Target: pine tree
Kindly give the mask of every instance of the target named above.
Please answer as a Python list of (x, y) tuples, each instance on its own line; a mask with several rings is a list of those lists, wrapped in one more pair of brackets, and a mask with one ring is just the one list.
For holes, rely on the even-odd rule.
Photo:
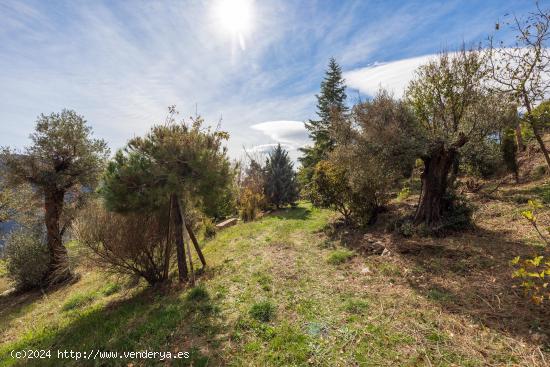
[(331, 58), (324, 79), (321, 83), (321, 89), (320, 94), (316, 95), (317, 101), (317, 110), (318, 120), (309, 120), (305, 125), (313, 142), (313, 146), (300, 149), (304, 154), (299, 160), (302, 165), (301, 179), (306, 186), (311, 180), (313, 169), (318, 162), (326, 158), (328, 153), (333, 150), (335, 143), (330, 131), (335, 115), (345, 114), (348, 110), (345, 104), (346, 97), (345, 88), (346, 90), (345, 82), (342, 76), (342, 70), (334, 58)]
[(288, 152), (282, 148), (280, 144), (278, 144), (277, 148), (272, 151), (267, 158), (265, 169), (265, 192), (268, 202), (278, 208), (287, 204), (294, 204), (298, 197), (298, 192), (295, 173), (293, 169), (293, 164), (288, 156)]

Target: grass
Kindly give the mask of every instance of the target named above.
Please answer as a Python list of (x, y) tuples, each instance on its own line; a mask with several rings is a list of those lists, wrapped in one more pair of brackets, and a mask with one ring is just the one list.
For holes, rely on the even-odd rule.
[(337, 265), (342, 264), (348, 261), (355, 256), (354, 252), (347, 249), (339, 249), (331, 252), (328, 257), (327, 260), (328, 263), (333, 265)]
[(257, 303), (253, 304), (249, 312), (250, 316), (255, 319), (262, 322), (268, 322), (274, 319), (276, 308), (270, 301), (262, 301)]
[[(191, 366), (425, 366), (544, 365), (540, 353), (550, 360), (550, 355), (541, 342), (532, 340), (531, 335), (547, 335), (547, 318), (535, 318), (537, 310), (529, 309), (531, 319), (518, 318), (520, 295), (513, 299), (500, 282), (508, 260), (508, 242), (495, 243), (495, 237), (468, 234), (444, 239), (423, 239), (421, 245), (413, 246), (415, 239), (400, 239), (395, 245), (411, 247), (402, 255), (392, 247), (390, 256), (373, 256), (363, 259), (360, 251), (339, 247), (317, 245), (331, 242), (322, 230), (335, 214), (331, 211), (315, 209), (302, 202), (298, 208), (280, 210), (257, 221), (239, 224), (221, 231), (205, 244), (203, 251), (208, 263), (206, 270), (197, 280), (198, 286), (191, 289), (176, 285), (163, 289), (149, 289), (142, 284), (124, 289), (101, 271), (80, 266), (81, 281), (45, 294), (39, 292), (0, 298), (0, 366), (23, 365), (38, 366), (79, 365), (148, 366), (178, 365)], [(56, 360), (15, 360), (9, 356), (10, 350), (22, 348), (81, 351), (95, 349), (115, 351), (189, 351), (190, 359), (169, 361), (135, 359), (92, 361)], [(494, 218), (489, 215), (481, 224), (495, 227)], [(451, 264), (460, 263), (460, 272), (453, 272)], [(511, 222), (508, 216), (500, 216), (499, 220)], [(481, 290), (495, 293), (492, 298)], [(364, 273), (365, 263), (372, 271)]]

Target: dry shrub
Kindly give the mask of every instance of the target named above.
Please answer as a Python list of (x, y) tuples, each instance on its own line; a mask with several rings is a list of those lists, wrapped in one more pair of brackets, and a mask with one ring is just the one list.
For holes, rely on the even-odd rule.
[(128, 275), (136, 275), (143, 278), (151, 285), (165, 281), (168, 277), (173, 241), (168, 241), (168, 213), (143, 212), (127, 214), (120, 214), (106, 211), (99, 203), (92, 203), (88, 208), (86, 215), (76, 221), (74, 225), (75, 236), (81, 245), (89, 250), (91, 254), (91, 258), (94, 262), (108, 271)]

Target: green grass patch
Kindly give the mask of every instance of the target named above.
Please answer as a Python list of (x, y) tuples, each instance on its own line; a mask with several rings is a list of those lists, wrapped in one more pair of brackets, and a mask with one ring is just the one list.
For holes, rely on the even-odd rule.
[(328, 257), (327, 260), (328, 263), (334, 265), (338, 265), (344, 263), (348, 261), (355, 256), (355, 252), (352, 251), (347, 249), (339, 249), (331, 252)]
[(79, 293), (81, 294), (76, 294), (72, 296), (63, 304), (62, 309), (64, 311), (68, 311), (82, 308), (92, 303), (96, 298), (95, 294), (89, 293), (90, 294), (83, 293)]
[(361, 315), (365, 313), (368, 309), (369, 308), (369, 304), (367, 301), (359, 299), (347, 299), (344, 305), (344, 310), (349, 313), (354, 314)]
[(249, 312), (250, 316), (255, 319), (262, 322), (268, 322), (272, 320), (275, 316), (276, 311), (276, 307), (270, 301), (266, 300), (253, 304)]

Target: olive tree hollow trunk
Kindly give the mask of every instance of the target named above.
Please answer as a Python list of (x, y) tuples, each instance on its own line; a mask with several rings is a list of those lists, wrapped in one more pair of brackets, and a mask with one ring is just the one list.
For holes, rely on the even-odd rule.
[(423, 158), (424, 166), (424, 170), (421, 176), (422, 188), (418, 206), (414, 218), (414, 223), (418, 225), (423, 223), (428, 227), (432, 228), (440, 224), (442, 220), (442, 216), (446, 203), (444, 202), (448, 184), (448, 177), (454, 161), (455, 161), (457, 153), (456, 147), (446, 148), (443, 143), (440, 143), (430, 151), (429, 155)]

